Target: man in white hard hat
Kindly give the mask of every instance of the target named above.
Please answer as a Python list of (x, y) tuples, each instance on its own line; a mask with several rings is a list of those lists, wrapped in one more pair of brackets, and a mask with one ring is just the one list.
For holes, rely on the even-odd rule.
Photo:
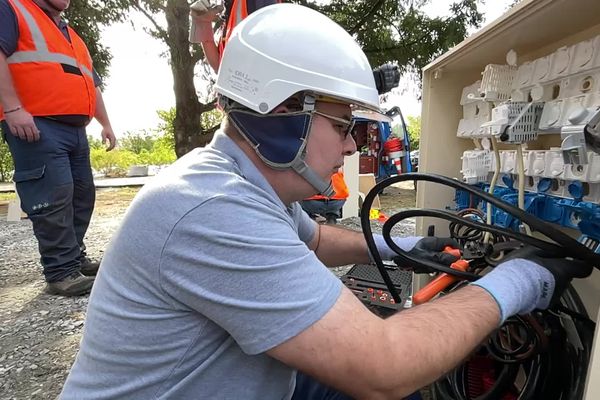
[[(571, 278), (568, 274), (554, 276), (553, 263), (543, 266), (523, 259), (506, 262), (479, 281), (441, 299), (383, 319), (373, 315), (326, 267), (369, 262), (369, 254), (362, 234), (313, 222), (301, 209), (297, 202), (315, 193), (331, 193), (330, 177), (357, 148), (351, 134), (352, 105), (377, 110), (379, 105), (373, 74), (365, 55), (350, 35), (328, 18), (303, 6), (283, 4), (266, 7), (251, 14), (236, 28), (225, 49), (216, 87), (227, 118), (209, 146), (184, 156), (139, 192), (108, 248), (90, 298), (82, 345), (61, 396), (65, 399), (297, 399), (402, 398), (434, 380), (459, 363), (507, 316), (548, 306), (554, 289)], [(421, 257), (437, 258), (449, 241), (439, 238), (395, 238), (400, 247)], [(379, 251), (385, 260), (394, 256), (380, 236), (375, 237)]]

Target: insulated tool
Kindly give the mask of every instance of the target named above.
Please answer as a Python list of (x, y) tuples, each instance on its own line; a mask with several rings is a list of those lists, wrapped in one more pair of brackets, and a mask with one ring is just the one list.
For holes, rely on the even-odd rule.
[[(461, 279), (446, 273), (443, 273), (437, 277), (417, 292), (412, 298), (413, 304), (418, 305), (422, 304), (430, 300), (453, 283)], [(465, 272), (468, 268), (470, 262), (464, 259), (460, 259), (450, 265), (451, 268)], [(447, 246), (444, 250), (445, 253), (448, 253), (460, 258), (461, 254), (460, 250), (458, 249)]]

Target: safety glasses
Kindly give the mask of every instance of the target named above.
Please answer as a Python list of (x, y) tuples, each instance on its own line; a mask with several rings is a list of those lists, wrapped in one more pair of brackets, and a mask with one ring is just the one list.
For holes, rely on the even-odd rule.
[(339, 132), (343, 137), (344, 141), (350, 134), (354, 138), (353, 130), (355, 123), (354, 119), (349, 120), (335, 116), (331, 115), (315, 110), (314, 109), (313, 113), (321, 116), (330, 120), (333, 126), (337, 128)]

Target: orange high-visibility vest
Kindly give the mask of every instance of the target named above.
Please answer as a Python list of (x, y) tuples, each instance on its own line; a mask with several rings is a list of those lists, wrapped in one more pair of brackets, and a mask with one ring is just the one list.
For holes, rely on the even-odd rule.
[[(90, 119), (95, 115), (96, 99), (92, 61), (84, 41), (68, 26), (71, 44), (66, 38), (55, 23), (32, 0), (8, 0), (17, 16), (19, 35), (16, 51), (7, 60), (14, 87), (23, 107), (34, 116), (87, 115)], [(4, 113), (0, 106), (0, 120), (4, 120)]]
[(338, 172), (333, 175), (331, 179), (333, 188), (335, 192), (333, 196), (328, 197), (321, 195), (316, 195), (309, 198), (306, 200), (320, 200), (325, 199), (344, 200), (348, 198), (349, 194), (349, 190), (344, 180), (344, 176), (343, 172)]
[[(231, 7), (229, 11), (229, 16), (226, 22), (225, 28), (222, 35), (219, 41), (219, 45), (218, 49), (219, 53), (219, 63), (223, 53), (226, 44), (230, 37), (233, 30), (242, 20), (248, 16), (248, 0), (233, 0)], [(281, 3), (281, 0), (274, 0), (273, 4), (277, 3)]]

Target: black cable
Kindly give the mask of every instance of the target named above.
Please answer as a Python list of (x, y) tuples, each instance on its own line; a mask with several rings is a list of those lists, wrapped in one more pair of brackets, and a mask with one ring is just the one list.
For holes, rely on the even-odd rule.
[(386, 187), (392, 184), (405, 181), (426, 181), (440, 184), (466, 191), (477, 196), (510, 214), (529, 226), (531, 229), (541, 233), (561, 246), (562, 246), (562, 251), (565, 255), (573, 258), (590, 262), (596, 267), (600, 266), (600, 255), (595, 253), (579, 242), (563, 232), (548, 223), (481, 190), (464, 183), (458, 181), (441, 175), (417, 173), (407, 173), (400, 175), (388, 178), (375, 185), (365, 198), (361, 210), (361, 222), (367, 243), (372, 254), (377, 252), (369, 221), (369, 212), (376, 196)]
[(391, 232), (394, 225), (407, 218), (416, 217), (433, 217), (457, 222), (462, 220), (463, 224), (472, 228), (514, 238), (522, 242), (532, 245), (558, 257), (564, 256), (564, 250), (561, 246), (533, 237), (506, 229), (473, 221), (465, 220), (450, 212), (438, 210), (420, 209), (410, 209), (399, 212), (388, 219), (382, 228), (382, 233), (387, 245), (397, 254), (399, 259), (408, 266), (417, 269), (439, 272), (444, 272), (464, 279), (475, 280), (480, 277), (477, 275), (456, 270), (435, 262), (411, 257), (408, 252), (401, 249), (392, 239)]
[[(514, 387), (517, 374), (525, 377), (518, 380), (522, 382), (518, 398), (524, 400), (546, 399), (551, 400), (578, 400), (582, 399), (595, 325), (589, 318), (576, 291), (570, 284), (561, 297), (561, 305), (553, 309), (568, 314), (572, 318), (571, 339), (561, 324), (566, 316), (557, 316), (551, 311), (538, 312), (526, 317), (518, 316), (508, 320), (501, 330), (497, 331), (482, 349), (498, 365), (493, 385), (474, 400), (495, 400)], [(389, 247), (398, 254), (398, 259), (402, 266), (408, 266), (426, 272), (433, 271), (450, 273), (465, 280), (479, 279), (479, 274), (454, 270), (444, 265), (412, 257), (396, 245), (391, 236), (392, 228), (402, 220), (412, 217), (429, 217), (447, 220), (452, 237), (456, 238), (463, 247), (469, 242), (481, 242), (486, 231), (493, 243), (505, 242), (510, 238), (539, 248), (555, 257), (570, 257), (588, 262), (600, 269), (600, 256), (569, 236), (545, 222), (487, 193), (456, 180), (436, 175), (410, 173), (384, 180), (375, 186), (367, 195), (361, 209), (361, 222), (366, 241), (374, 261), (393, 298), (400, 302), (399, 296), (389, 276), (375, 245), (369, 220), (369, 212), (374, 199), (384, 188), (394, 183), (410, 180), (432, 182), (463, 190), (482, 199), (510, 214), (554, 242), (534, 238), (512, 230), (484, 224), (483, 213), (473, 208), (456, 213), (439, 210), (405, 210), (394, 215), (382, 226), (382, 234)], [(473, 400), (468, 396), (467, 364), (459, 367), (445, 377), (432, 384), (432, 394), (436, 400)], [(501, 244), (495, 251), (509, 251), (514, 249), (514, 244)], [(452, 286), (449, 290), (453, 290), (461, 284)], [(574, 339), (573, 335), (579, 336), (579, 341)]]
[[(592, 263), (596, 267), (600, 266), (600, 255), (593, 252), (576, 240), (545, 222), (528, 213), (501, 200), (485, 192), (453, 179), (438, 175), (417, 173), (408, 173), (388, 178), (377, 184), (370, 190), (365, 199), (361, 208), (361, 223), (366, 242), (372, 258), (378, 269), (393, 299), (400, 305), (401, 299), (387, 271), (376, 246), (369, 220), (370, 210), (375, 198), (384, 188), (396, 183), (406, 181), (426, 181), (440, 184), (463, 190), (477, 196), (512, 215), (533, 229), (541, 233), (561, 246), (559, 246), (539, 239), (529, 238), (525, 240), (534, 241), (544, 249), (554, 249), (553, 253), (560, 254)], [(457, 276), (462, 276), (459, 272), (455, 272), (440, 264), (427, 262), (427, 267), (434, 270), (452, 273)], [(527, 238), (525, 235), (514, 232), (513, 237)], [(484, 226), (471, 221), (467, 221), (475, 226)], [(496, 232), (506, 233), (508, 230), (501, 229)], [(389, 246), (391, 238), (384, 237)], [(473, 275), (468, 278), (464, 275), (465, 279), (475, 279)], [(407, 256), (403, 251), (401, 256)]]

